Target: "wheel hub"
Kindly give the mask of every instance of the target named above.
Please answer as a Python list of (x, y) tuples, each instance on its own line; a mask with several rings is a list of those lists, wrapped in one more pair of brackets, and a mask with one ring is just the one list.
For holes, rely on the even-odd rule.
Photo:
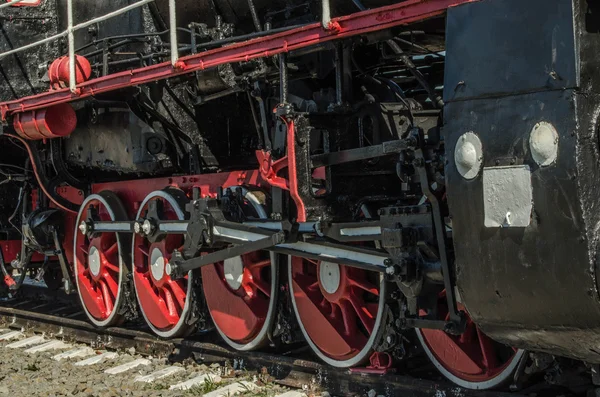
[(225, 279), (228, 285), (234, 290), (239, 289), (242, 284), (244, 272), (244, 267), (243, 262), (241, 256), (227, 259), (224, 262), (224, 273)]
[(338, 290), (340, 286), (341, 278), (340, 266), (336, 263), (321, 261), (319, 268), (319, 278), (320, 284), (323, 290), (328, 294), (335, 294)]
[(153, 277), (156, 281), (161, 281), (164, 276), (165, 272), (165, 266), (166, 262), (164, 256), (162, 252), (159, 248), (154, 248), (151, 253), (150, 260), (150, 265), (151, 273)]
[(101, 267), (101, 258), (99, 250), (94, 246), (91, 246), (89, 250), (88, 258), (88, 262), (90, 273), (95, 277), (99, 275)]

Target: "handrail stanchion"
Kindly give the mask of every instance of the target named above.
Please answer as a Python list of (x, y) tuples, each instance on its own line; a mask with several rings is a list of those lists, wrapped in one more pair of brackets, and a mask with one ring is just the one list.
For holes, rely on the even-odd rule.
[(68, 0), (67, 3), (68, 25), (67, 29), (69, 60), (69, 87), (71, 92), (75, 93), (76, 89), (75, 60), (75, 46), (74, 42), (73, 19), (73, 0)]
[(176, 0), (169, 0), (169, 13), (170, 35), (171, 57), (171, 62), (174, 67), (179, 59), (178, 48), (177, 32), (176, 9)]

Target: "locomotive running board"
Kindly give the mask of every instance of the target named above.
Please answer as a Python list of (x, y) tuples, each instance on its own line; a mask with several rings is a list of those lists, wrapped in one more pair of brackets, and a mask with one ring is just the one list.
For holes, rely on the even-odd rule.
[(314, 23), (282, 32), (180, 58), (174, 67), (171, 62), (167, 62), (117, 73), (90, 80), (78, 85), (74, 93), (68, 88), (51, 91), (6, 102), (0, 104), (1, 121), (6, 121), (7, 117), (21, 112), (43, 108), (62, 103), (69, 102), (107, 92), (199, 71), (225, 64), (237, 62), (246, 62), (254, 59), (268, 57), (316, 45), (322, 43), (391, 28), (399, 25), (413, 23), (444, 14), (447, 8), (480, 0), (408, 0), (398, 4), (355, 13), (350, 15), (332, 19), (328, 29), (324, 29), (321, 23)]

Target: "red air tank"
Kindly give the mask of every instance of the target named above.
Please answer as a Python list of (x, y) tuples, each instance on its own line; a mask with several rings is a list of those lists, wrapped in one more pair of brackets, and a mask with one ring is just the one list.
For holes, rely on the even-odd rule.
[(23, 113), (19, 113), (14, 116), (13, 125), (16, 131), (22, 138), (30, 140), (37, 140), (54, 138), (68, 136), (74, 131), (77, 123), (77, 118), (74, 109), (67, 103), (63, 103), (43, 109), (34, 110)]
[[(48, 75), (52, 88), (57, 89), (68, 87), (69, 83), (69, 57), (64, 56), (55, 60), (50, 66), (48, 71)], [(79, 84), (88, 80), (91, 75), (91, 66), (89, 62), (85, 57), (76, 54), (75, 59), (75, 69), (76, 83)]]

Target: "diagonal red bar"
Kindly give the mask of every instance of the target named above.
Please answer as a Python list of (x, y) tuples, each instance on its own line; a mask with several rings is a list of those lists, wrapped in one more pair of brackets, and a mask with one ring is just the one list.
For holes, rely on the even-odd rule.
[(245, 61), (291, 51), (330, 41), (387, 29), (395, 26), (412, 23), (443, 14), (450, 7), (480, 0), (409, 0), (404, 2), (384, 7), (359, 12), (346, 16), (332, 19), (331, 25), (336, 28), (328, 30), (324, 30), (320, 22), (287, 31), (215, 49), (181, 58), (177, 63), (175, 68), (168, 62), (117, 73), (88, 81), (77, 86), (78, 95), (71, 93), (69, 89), (56, 90), (22, 98), (12, 101), (0, 103), (0, 109), (2, 120), (15, 113), (46, 107), (87, 97), (97, 94), (168, 78), (229, 63)]

